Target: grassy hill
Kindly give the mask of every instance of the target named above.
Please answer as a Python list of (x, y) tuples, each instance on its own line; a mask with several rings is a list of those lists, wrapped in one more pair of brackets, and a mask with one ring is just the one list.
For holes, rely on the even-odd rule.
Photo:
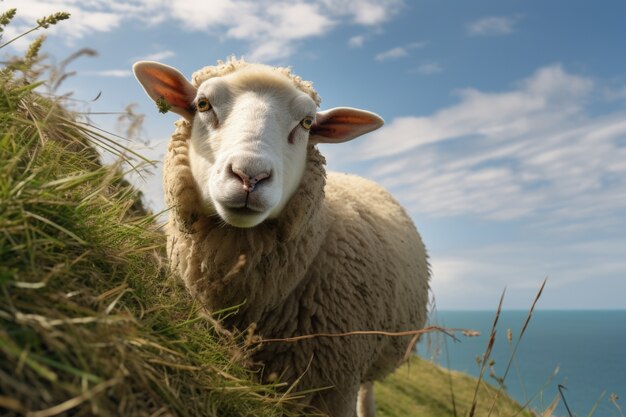
[[(463, 373), (446, 370), (431, 362), (416, 357), (387, 378), (384, 382), (375, 384), (375, 389), (377, 400), (378, 417), (426, 416), (433, 417), (467, 416), (471, 407), (476, 385), (476, 379)], [(504, 416), (526, 416), (530, 415), (527, 410), (521, 411), (522, 406), (505, 395), (501, 394), (491, 415), (495, 417)], [(477, 399), (476, 416), (487, 416), (497, 390), (484, 383), (480, 385)], [(452, 400), (451, 385), (454, 393), (454, 401)]]
[[(36, 48), (32, 48), (24, 59), (12, 61), (0, 71), (0, 415), (26, 415), (37, 417), (60, 415), (150, 416), (282, 416), (291, 398), (277, 392), (276, 387), (256, 385), (253, 375), (245, 369), (244, 339), (221, 334), (170, 274), (164, 260), (164, 238), (153, 218), (141, 207), (140, 194), (123, 179), (123, 171), (143, 163), (142, 159), (66, 110), (61, 99), (36, 93)], [(96, 148), (116, 156), (119, 162), (110, 166), (102, 165)]]
[[(23, 59), (11, 61), (0, 73), (0, 416), (47, 417), (61, 415), (84, 416), (278, 416), (301, 415), (294, 406), (298, 393), (283, 394), (286, 387), (259, 385), (246, 367), (247, 337), (225, 334), (209, 315), (199, 308), (169, 271), (164, 256), (164, 237), (152, 216), (141, 206), (141, 195), (124, 180), (123, 171), (141, 165), (144, 160), (65, 109), (61, 99), (36, 93), (38, 71), (33, 70), (39, 46), (34, 45)], [(429, 416), (452, 415), (447, 374), (432, 364), (414, 359), (409, 370), (404, 367), (377, 388), (381, 416)], [(453, 374), (458, 410), (466, 410), (475, 382), (463, 375)], [(101, 164), (98, 150), (117, 156), (119, 162), (108, 167)], [(500, 415), (514, 415), (516, 405), (504, 398)]]

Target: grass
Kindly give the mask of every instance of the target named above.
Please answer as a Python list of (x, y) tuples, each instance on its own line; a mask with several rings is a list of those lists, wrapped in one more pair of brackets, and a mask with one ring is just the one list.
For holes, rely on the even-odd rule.
[[(415, 357), (410, 362), (400, 368), (383, 382), (375, 384), (375, 389), (377, 404), (377, 417), (429, 416), (435, 417), (466, 416), (472, 407), (477, 380), (471, 376), (458, 372), (451, 372), (428, 361)], [(523, 407), (519, 404), (505, 395), (500, 394), (491, 415), (495, 417), (504, 416), (531, 416), (528, 410), (521, 411)], [(498, 390), (483, 382), (479, 388), (475, 415), (482, 416), (488, 415)], [(454, 407), (450, 391), (450, 378), (454, 388)]]
[[(123, 179), (123, 170), (131, 166), (139, 167), (146, 162), (64, 108), (62, 99), (37, 94), (36, 51), (30, 51), (24, 59), (13, 60), (0, 71), (0, 414), (39, 417), (59, 415), (138, 416), (275, 416), (290, 415), (286, 407), (292, 399), (278, 392), (277, 386), (260, 386), (248, 370), (241, 340), (218, 332), (212, 319), (203, 313), (168, 270), (164, 262), (164, 237), (151, 215), (142, 208), (141, 195)], [(101, 165), (98, 149), (115, 155), (119, 162), (110, 166)]]

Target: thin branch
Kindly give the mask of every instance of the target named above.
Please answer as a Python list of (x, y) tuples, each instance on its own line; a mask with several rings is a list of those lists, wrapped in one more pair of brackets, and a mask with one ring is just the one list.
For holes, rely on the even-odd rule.
[(564, 389), (568, 389), (566, 387), (560, 384), (559, 383), (558, 388), (559, 392), (561, 396), (563, 402), (570, 417), (573, 417), (573, 415), (568, 405), (563, 392)]

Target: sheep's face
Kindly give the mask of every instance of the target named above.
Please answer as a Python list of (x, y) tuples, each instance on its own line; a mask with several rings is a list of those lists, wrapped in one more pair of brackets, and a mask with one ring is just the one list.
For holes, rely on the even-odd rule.
[(228, 224), (238, 227), (254, 227), (265, 220), (278, 217), (300, 184), (304, 171), (308, 144), (346, 141), (382, 126), (383, 121), (377, 115), (361, 110), (342, 108), (316, 113), (316, 104), (309, 95), (297, 89), (291, 79), (270, 67), (252, 64), (225, 76), (211, 78), (195, 89), (177, 70), (158, 63), (141, 62), (134, 65), (135, 74), (148, 93), (155, 101), (164, 100), (170, 105), (172, 110), (192, 122), (192, 130), (189, 157), (192, 172), (206, 215), (218, 215)]
[(238, 227), (253, 227), (268, 218), (274, 218), (278, 216), (300, 183), (304, 169), (310, 125), (316, 116), (316, 105), (310, 97), (296, 89), (288, 78), (268, 69), (260, 72), (258, 68), (239, 71), (224, 77), (213, 78), (206, 81), (199, 87), (194, 101), (197, 111), (193, 121), (190, 154), (192, 173), (201, 196), (205, 210), (210, 213), (217, 213), (225, 222)]

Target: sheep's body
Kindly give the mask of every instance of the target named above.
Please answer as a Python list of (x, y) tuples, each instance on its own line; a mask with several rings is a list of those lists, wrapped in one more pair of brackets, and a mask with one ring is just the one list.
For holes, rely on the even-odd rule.
[[(352, 175), (330, 173), (324, 182), (323, 159), (314, 147), (309, 148), (307, 164), (301, 187), (292, 198), (279, 219), (264, 223), (252, 229), (239, 229), (224, 225), (219, 218), (202, 216), (186, 155), (190, 125), (180, 121), (177, 132), (172, 138), (166, 160), (164, 181), (167, 205), (173, 208), (168, 227), (168, 252), (190, 291), (215, 310), (245, 303), (230, 324), (242, 329), (254, 322), (260, 335), (265, 338), (281, 338), (323, 332), (337, 333), (358, 330), (400, 331), (420, 328), (425, 323), (429, 273), (424, 247), (409, 217), (387, 192), (374, 183)], [(335, 386), (334, 390), (320, 392), (311, 402), (334, 416), (353, 416), (360, 383), (382, 378), (398, 366), (410, 342), (410, 337), (352, 336), (343, 338), (320, 338), (294, 343), (267, 343), (254, 358), (265, 364), (264, 375), (277, 374), (292, 382), (302, 375), (298, 387), (302, 389)]]
[[(180, 120), (170, 142), (164, 169), (164, 186), (166, 205), (171, 208), (167, 227), (168, 249), (173, 265), (190, 291), (210, 309), (217, 310), (242, 304), (238, 313), (227, 318), (227, 325), (243, 330), (255, 322), (257, 334), (265, 338), (282, 338), (317, 333), (339, 333), (357, 330), (380, 330), (393, 332), (422, 328), (426, 319), (429, 271), (424, 246), (412, 222), (400, 205), (383, 189), (374, 183), (353, 175), (329, 173), (327, 178), (323, 158), (312, 144), (307, 147), (304, 172), (300, 185), (278, 216), (251, 228), (239, 228), (228, 225), (217, 215), (206, 215), (197, 182), (193, 177), (189, 152), (192, 122)], [(255, 361), (263, 364), (263, 378), (279, 374), (287, 383), (299, 380), (297, 389), (334, 387), (308, 396), (309, 403), (335, 417), (353, 417), (357, 415), (357, 395), (361, 384), (382, 378), (396, 368), (406, 352), (412, 337), (387, 337), (375, 335), (361, 335), (338, 338), (321, 337), (292, 343), (265, 343), (254, 355)], [(196, 87), (206, 79), (236, 70), (232, 61), (217, 67), (210, 67), (193, 75)], [(311, 86), (284, 70), (283, 74), (299, 89), (319, 101)], [(372, 415), (370, 396), (364, 391), (359, 416)]]

